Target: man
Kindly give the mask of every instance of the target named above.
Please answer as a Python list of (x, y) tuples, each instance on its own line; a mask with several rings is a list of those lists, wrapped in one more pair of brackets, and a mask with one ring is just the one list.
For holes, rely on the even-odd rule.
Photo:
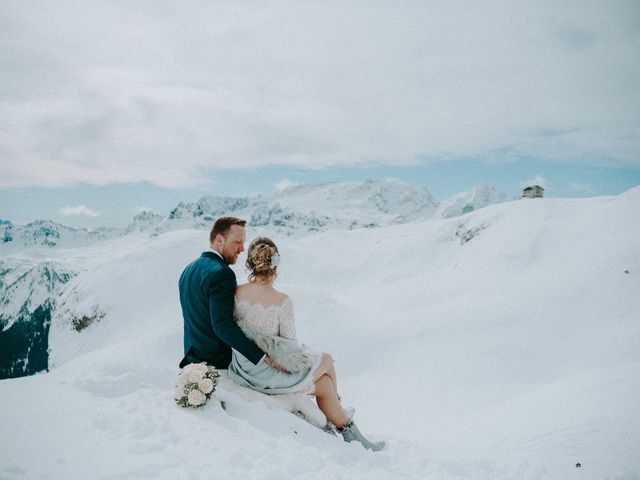
[(256, 365), (264, 357), (266, 362), (276, 368), (283, 369), (245, 336), (234, 320), (234, 295), (237, 284), (234, 273), (229, 266), (236, 263), (238, 257), (244, 250), (246, 221), (233, 217), (221, 217), (215, 223), (210, 233), (210, 249), (202, 253), (200, 257), (187, 266), (181, 275), (179, 282), (179, 291), (184, 323), (184, 357), (180, 364), (180, 368), (190, 363), (204, 362), (221, 369), (227, 369), (231, 361), (231, 348), (235, 349)]

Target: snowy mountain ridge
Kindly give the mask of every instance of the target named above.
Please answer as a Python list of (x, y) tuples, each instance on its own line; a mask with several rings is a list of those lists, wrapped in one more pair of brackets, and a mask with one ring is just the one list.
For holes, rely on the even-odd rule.
[(293, 186), (268, 197), (204, 197), (195, 202), (181, 203), (171, 211), (168, 218), (157, 223), (155, 233), (160, 233), (181, 228), (210, 228), (211, 223), (219, 216), (230, 215), (246, 218), (250, 227), (271, 227), (278, 232), (293, 235), (335, 229), (370, 228), (431, 218), (436, 207), (435, 201), (426, 189), (392, 179), (377, 181), (351, 182)]
[(515, 199), (509, 197), (495, 188), (485, 184), (478, 184), (468, 191), (459, 193), (440, 203), (435, 214), (435, 218), (449, 218), (474, 211), (487, 206)]
[(28, 375), (48, 368), (48, 338), (51, 309), (60, 290), (78, 271), (60, 262), (47, 259), (38, 261), (24, 258), (0, 259), (0, 379)]
[(0, 258), (0, 303), (3, 307), (0, 311), (0, 319), (4, 321), (2, 330), (7, 330), (20, 314), (30, 314), (40, 305), (51, 298), (54, 293), (71, 278), (77, 273), (56, 262), (46, 261), (35, 263), (27, 260), (9, 261)]
[(18, 252), (28, 249), (49, 248), (74, 248), (94, 244), (121, 234), (121, 230), (113, 228), (101, 228), (93, 230), (69, 227), (49, 220), (38, 220), (25, 225), (15, 225), (9, 221), (0, 224), (0, 252), (4, 254)]
[[(10, 222), (0, 223), (0, 252), (11, 253), (21, 251), (27, 248), (73, 248), (135, 233), (160, 234), (169, 231), (188, 228), (208, 229), (216, 218), (223, 215), (232, 215), (247, 219), (249, 227), (269, 227), (278, 232), (291, 236), (335, 229), (349, 230), (359, 228), (371, 228), (430, 219), (441, 209), (427, 189), (390, 178), (377, 181), (349, 182), (293, 186), (268, 197), (227, 197), (205, 196), (194, 202), (180, 202), (166, 217), (152, 212), (143, 212), (135, 216), (132, 222), (124, 229), (108, 228), (93, 230), (71, 228), (48, 220), (32, 222), (25, 226), (14, 225)], [(445, 201), (447, 217), (463, 214), (470, 204), (476, 209), (504, 200), (506, 196), (489, 187), (474, 187), (468, 196), (470, 200), (455, 202)]]

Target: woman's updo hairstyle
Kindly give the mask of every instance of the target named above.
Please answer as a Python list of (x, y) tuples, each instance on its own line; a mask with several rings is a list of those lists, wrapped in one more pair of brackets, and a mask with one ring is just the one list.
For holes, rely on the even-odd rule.
[(266, 237), (258, 237), (252, 241), (249, 247), (245, 264), (249, 271), (249, 282), (253, 283), (258, 279), (269, 282), (277, 275), (277, 266), (279, 259), (279, 252), (274, 242), (270, 239)]

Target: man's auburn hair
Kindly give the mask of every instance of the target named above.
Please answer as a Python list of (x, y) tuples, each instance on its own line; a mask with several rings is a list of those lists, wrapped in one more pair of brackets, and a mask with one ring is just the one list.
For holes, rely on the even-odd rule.
[(232, 225), (238, 225), (242, 227), (246, 225), (247, 221), (236, 217), (221, 217), (217, 219), (212, 228), (210, 234), (210, 242), (212, 245), (216, 237), (219, 234), (226, 238), (226, 235), (230, 229)]

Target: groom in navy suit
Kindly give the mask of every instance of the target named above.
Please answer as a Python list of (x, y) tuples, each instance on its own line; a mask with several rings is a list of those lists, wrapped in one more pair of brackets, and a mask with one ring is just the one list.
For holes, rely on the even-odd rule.
[(256, 346), (254, 342), (246, 337), (233, 318), (234, 304), (234, 295), (237, 284), (235, 275), (229, 266), (236, 263), (238, 257), (244, 250), (245, 232), (244, 228), (246, 221), (233, 217), (221, 217), (215, 223), (210, 233), (210, 248), (185, 268), (179, 280), (179, 291), (184, 323), (184, 357), (180, 364), (180, 368), (190, 363), (203, 362), (225, 370), (231, 362), (231, 348), (235, 349), (256, 365), (265, 356), (265, 361), (276, 368), (280, 368), (272, 359)]

